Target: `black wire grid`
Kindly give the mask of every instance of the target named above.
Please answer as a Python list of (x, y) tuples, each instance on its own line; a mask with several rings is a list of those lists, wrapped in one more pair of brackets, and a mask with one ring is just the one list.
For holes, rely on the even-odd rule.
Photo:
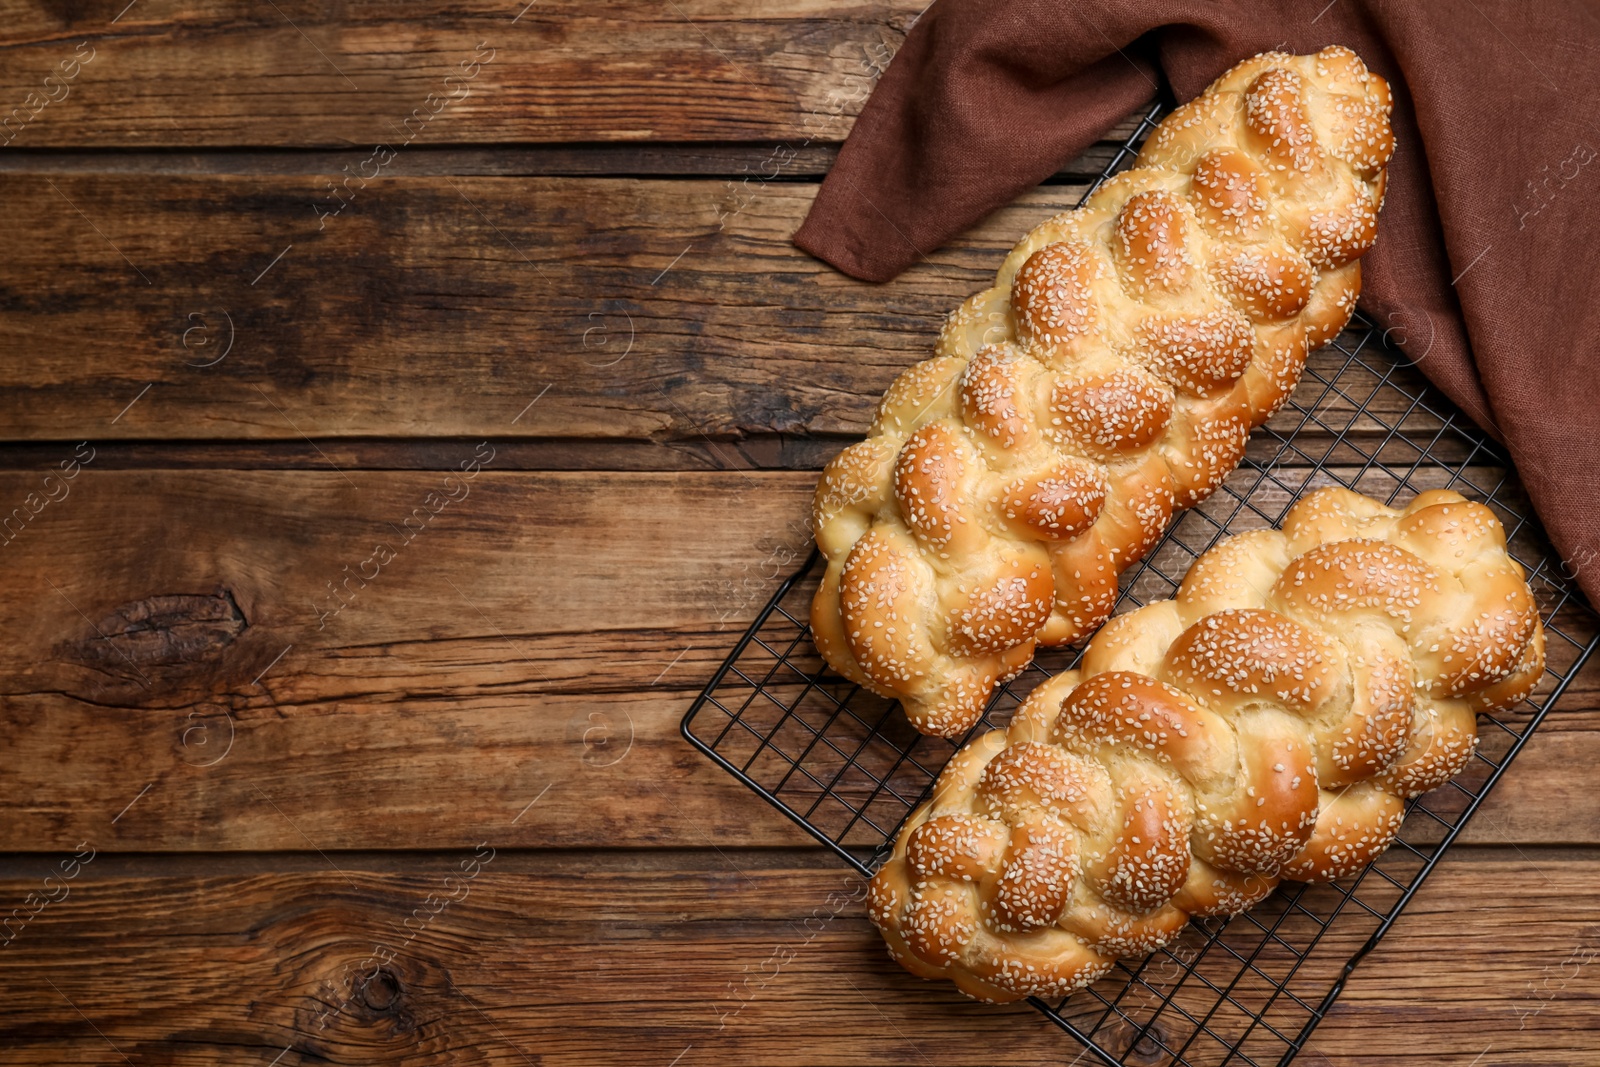
[[(1120, 961), (1105, 979), (1058, 1002), (1031, 1001), (1103, 1063), (1125, 1067), (1288, 1064), (1332, 1005), (1353, 968), (1376, 945), (1600, 640), (1596, 617), (1571, 587), (1528, 509), (1509, 461), (1390, 347), (1376, 326), (1358, 314), (1348, 330), (1313, 356), (1291, 401), (1253, 438), (1243, 465), (1203, 505), (1182, 514), (1149, 556), (1123, 577), (1118, 612), (1173, 595), (1192, 561), (1224, 535), (1280, 524), (1293, 501), (1312, 489), (1338, 483), (1393, 504), (1432, 488), (1451, 488), (1492, 507), (1507, 528), (1512, 554), (1527, 570), (1547, 627), (1549, 667), (1532, 697), (1510, 713), (1480, 716), (1480, 743), (1473, 763), (1455, 781), (1411, 802), (1401, 834), (1391, 849), (1361, 874), (1330, 886), (1287, 883), (1255, 909), (1230, 919), (1196, 920), (1174, 943), (1143, 960)], [(685, 715), (681, 730), (688, 740), (866, 876), (888, 855), (896, 831), (961, 743), (917, 734), (893, 704), (830, 673), (814, 649), (805, 620), (821, 568), (815, 551), (802, 569), (781, 585)], [(1050, 650), (997, 694), (975, 732), (999, 727), (1038, 682), (1076, 663), (1078, 649)], [(1150, 112), (1104, 173), (1106, 177), (1125, 166), (1161, 115), (1160, 106)], [(929, 996), (955, 995), (930, 986)]]

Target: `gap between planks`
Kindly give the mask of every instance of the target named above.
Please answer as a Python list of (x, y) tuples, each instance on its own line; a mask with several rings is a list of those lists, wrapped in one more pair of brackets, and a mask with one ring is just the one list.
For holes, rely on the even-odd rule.
[[(739, 180), (757, 173), (765, 183), (815, 183), (827, 175), (838, 155), (840, 143), (815, 143), (796, 149), (782, 141), (756, 142), (651, 142), (544, 145), (489, 145), (412, 146), (393, 164), (392, 174), (414, 177), (546, 177)], [(339, 175), (345, 166), (370, 154), (370, 149), (263, 148), (243, 146), (211, 149), (11, 148), (0, 156), (0, 174), (141, 174), (171, 176)], [(1085, 184), (1097, 179), (1121, 147), (1120, 142), (1098, 141), (1040, 184)], [(774, 175), (765, 171), (779, 150), (784, 150), (786, 162)]]
[[(454, 471), (460, 459), (484, 438), (454, 437), (310, 437), (303, 439), (145, 440), (95, 441), (95, 470), (330, 470), (330, 463), (343, 470)], [(853, 435), (751, 434), (740, 438), (637, 440), (609, 440), (589, 438), (503, 438), (488, 434), (497, 450), (495, 469), (521, 471), (581, 471), (616, 474), (677, 471), (803, 470), (817, 472), (842, 449), (862, 439)], [(0, 443), (0, 472), (52, 469), (79, 439)], [(1277, 440), (1255, 435), (1246, 455), (1259, 463), (1270, 462), (1281, 445)], [(1320, 455), (1335, 442), (1332, 434), (1299, 434), (1294, 443), (1307, 454)], [(1386, 439), (1385, 433), (1345, 433), (1342, 442), (1369, 453)], [(1432, 450), (1443, 462), (1464, 458), (1470, 448), (1443, 442)], [(1310, 468), (1308, 461), (1293, 458), (1272, 464), (1278, 470)]]

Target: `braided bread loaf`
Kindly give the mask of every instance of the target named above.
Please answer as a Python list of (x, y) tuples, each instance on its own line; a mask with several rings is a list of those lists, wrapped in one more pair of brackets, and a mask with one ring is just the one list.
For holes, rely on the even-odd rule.
[(1160, 124), (1132, 169), (1106, 182), (1081, 208), (1049, 219), (1013, 248), (992, 287), (971, 297), (945, 324), (933, 358), (908, 369), (888, 388), (869, 436), (831, 461), (816, 491), (812, 525), (828, 566), (810, 614), (816, 644), (832, 668), (881, 695), (898, 698), (912, 722), (925, 733), (957, 737), (975, 724), (995, 686), (1026, 666), (1037, 644), (1064, 645), (1087, 635), (1111, 613), (1119, 574), (1155, 544), (1175, 509), (1203, 500), (1240, 461), (1248, 434), (1282, 404), (1297, 384), (1307, 353), (1344, 328), (1360, 290), (1359, 257), (1372, 245), (1392, 140), (1389, 87), (1347, 49), (1334, 47), (1308, 57), (1269, 52), (1240, 64)]
[(1100, 978), (1116, 957), (1146, 954), (1176, 935), (1192, 915), (1235, 914), (1265, 897), (1281, 879), (1322, 882), (1353, 874), (1387, 848), (1401, 825), (1405, 800), (1443, 784), (1465, 767), (1476, 745), (1475, 711), (1507, 709), (1528, 695), (1543, 670), (1544, 640), (1537, 607), (1491, 510), (1448, 491), (1425, 492), (1400, 512), (1343, 489), (1326, 489), (1296, 504), (1281, 531), (1249, 532), (1224, 541), (1195, 561), (1175, 600), (1154, 603), (1114, 619), (1090, 643), (1079, 667), (1040, 686), (1018, 710), (1008, 730), (994, 730), (963, 747), (941, 773), (932, 798), (912, 814), (871, 885), (871, 913), (896, 959), (916, 975), (951, 978), (963, 992), (987, 1002), (1065, 993)]

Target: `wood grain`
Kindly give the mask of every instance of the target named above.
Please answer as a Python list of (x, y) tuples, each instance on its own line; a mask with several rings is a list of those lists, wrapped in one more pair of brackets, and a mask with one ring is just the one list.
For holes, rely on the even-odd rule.
[[(405, 138), (395, 130), (433, 97), (450, 98), (419, 138), (435, 144), (644, 140), (839, 140), (922, 5), (918, 0), (729, 3), (725, 0), (677, 0), (669, 6), (633, 0), (464, 0), (445, 9), (413, 0), (377, 5), (281, 0), (276, 4), (136, 5), (117, 18), (127, 0), (94, 0), (60, 9), (10, 0), (0, 10), (0, 97), (9, 109), (47, 91), (62, 99), (38, 108), (16, 138), (17, 145), (124, 146), (365, 145)], [(85, 41), (93, 56), (65, 85), (43, 81)], [(476, 77), (447, 84), (461, 61), (478, 56)]]
[[(112, 1047), (137, 1064), (372, 1062), (450, 1064), (773, 1063), (1070, 1064), (1078, 1046), (1025, 1006), (988, 1009), (906, 974), (886, 959), (862, 909), (858, 879), (801, 853), (554, 854), (508, 852), (492, 828), (461, 827), (462, 850), (448, 854), (326, 859), (315, 854), (166, 861), (99, 855), (4, 950), (0, 1060), (9, 1065), (120, 1062)], [(1378, 950), (1364, 962), (1300, 1062), (1316, 1066), (1369, 1063), (1380, 1048), (1384, 1064), (1469, 1063), (1489, 1049), (1493, 1063), (1580, 1067), (1600, 1058), (1600, 1037), (1588, 1022), (1600, 988), (1597, 878), (1600, 864), (1589, 852), (1560, 859), (1466, 850), (1438, 870)], [(22, 900), (56, 864), (41, 860), (10, 863), (0, 884), (0, 900)], [(1327, 945), (1341, 959), (1355, 944), (1335, 926)], [(1247, 981), (1234, 996), (1252, 1003)]]
[[(8, 595), (0, 604), (0, 699), (4, 700), (0, 794), (11, 799), (0, 848), (50, 850), (94, 834), (109, 847), (142, 851), (452, 847), (462, 825), (508, 821), (539, 795), (544, 797), (510, 832), (507, 844), (576, 847), (802, 843), (802, 835), (676, 735), (690, 700), (776, 583), (810, 550), (804, 522), (814, 476), (804, 472), (650, 473), (498, 473), (495, 453), (471, 481), (447, 482), (440, 471), (99, 471), (93, 459), (4, 546)], [(1587, 771), (1597, 760), (1592, 671), (1530, 745), (1473, 837), (1520, 844), (1600, 842), (1600, 814)], [(47, 485), (38, 472), (0, 474), (0, 500), (21, 504)], [(644, 568), (641, 545), (660, 561)]]
[[(927, 356), (944, 316), (984, 284), (1019, 235), (1079, 199), (1080, 185), (1049, 186), (1032, 191), (886, 287), (852, 281), (802, 253), (789, 242), (816, 192), (813, 184), (601, 179), (415, 178), (390, 173), (344, 194), (342, 214), (318, 219), (340, 203), (316, 177), (190, 177), (76, 173), (7, 175), (3, 180), (22, 232), (0, 270), (0, 344), (18, 355), (0, 367), (0, 416), (10, 439), (59, 440), (68, 424), (97, 439), (170, 440), (505, 436), (544, 439), (718, 442), (750, 436), (861, 435), (871, 422), (878, 396), (900, 370)], [(1375, 376), (1349, 376), (1325, 397), (1330, 413), (1347, 412), (1367, 397)], [(1395, 422), (1407, 403), (1387, 390), (1370, 405), (1370, 415)], [(1331, 348), (1314, 357), (1313, 374), (1333, 375), (1346, 358)], [(1419, 410), (1407, 418), (1412, 433), (1431, 437), (1439, 421)]]
[[(543, 437), (693, 438), (765, 431), (862, 432), (880, 391), (899, 370), (926, 354), (939, 321), (988, 273), (1027, 224), (1075, 201), (1078, 189), (1054, 186), (946, 254), (941, 269), (917, 269), (887, 305), (884, 291), (837, 275), (788, 244), (815, 188), (783, 184), (742, 192), (719, 183), (540, 179), (383, 179), (320, 230), (314, 204), (337, 204), (315, 179), (12, 176), (6, 179), (20, 216), (32, 220), (9, 266), (19, 280), (0, 323), (0, 342), (24, 354), (5, 367), (5, 417), (13, 437), (59, 436), (62, 410), (114, 437), (468, 436), (485, 432)], [(26, 296), (22, 278), (52, 277), (51, 293)], [(72, 208), (85, 203), (96, 209), (89, 221)], [(147, 384), (149, 395), (121, 414)]]

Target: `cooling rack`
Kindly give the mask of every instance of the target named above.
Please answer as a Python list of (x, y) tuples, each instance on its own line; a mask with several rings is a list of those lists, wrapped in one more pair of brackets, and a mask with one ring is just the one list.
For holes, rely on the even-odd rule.
[[(1479, 717), (1480, 745), (1471, 765), (1454, 782), (1412, 801), (1395, 845), (1360, 875), (1329, 885), (1286, 884), (1256, 908), (1233, 918), (1195, 920), (1178, 940), (1143, 960), (1120, 961), (1105, 979), (1064, 999), (1031, 1003), (1082, 1043), (1091, 1059), (1117, 1067), (1202, 1067), (1288, 1065), (1333, 1004), (1354, 968), (1386, 932), (1600, 640), (1600, 622), (1572, 587), (1531, 514), (1509, 460), (1425, 380), (1374, 324), (1358, 313), (1347, 330), (1313, 356), (1289, 404), (1254, 435), (1241, 467), (1204, 504), (1181, 515), (1151, 554), (1122, 578), (1117, 612), (1173, 596), (1192, 561), (1224, 535), (1279, 525), (1294, 500), (1316, 488), (1337, 483), (1394, 504), (1434, 488), (1450, 488), (1492, 507), (1506, 527), (1511, 553), (1527, 570), (1547, 631), (1548, 668), (1531, 697), (1511, 712)], [(866, 876), (887, 854), (898, 826), (928, 792), (941, 768), (962, 743), (917, 734), (892, 702), (870, 694), (827, 670), (811, 643), (806, 617), (822, 567), (816, 554), (780, 585), (682, 719), (685, 738)], [(1078, 649), (1048, 650), (996, 695), (974, 733), (1003, 725), (1037, 683), (1076, 663)], [(1150, 110), (1100, 180), (1127, 166), (1163, 110)]]

